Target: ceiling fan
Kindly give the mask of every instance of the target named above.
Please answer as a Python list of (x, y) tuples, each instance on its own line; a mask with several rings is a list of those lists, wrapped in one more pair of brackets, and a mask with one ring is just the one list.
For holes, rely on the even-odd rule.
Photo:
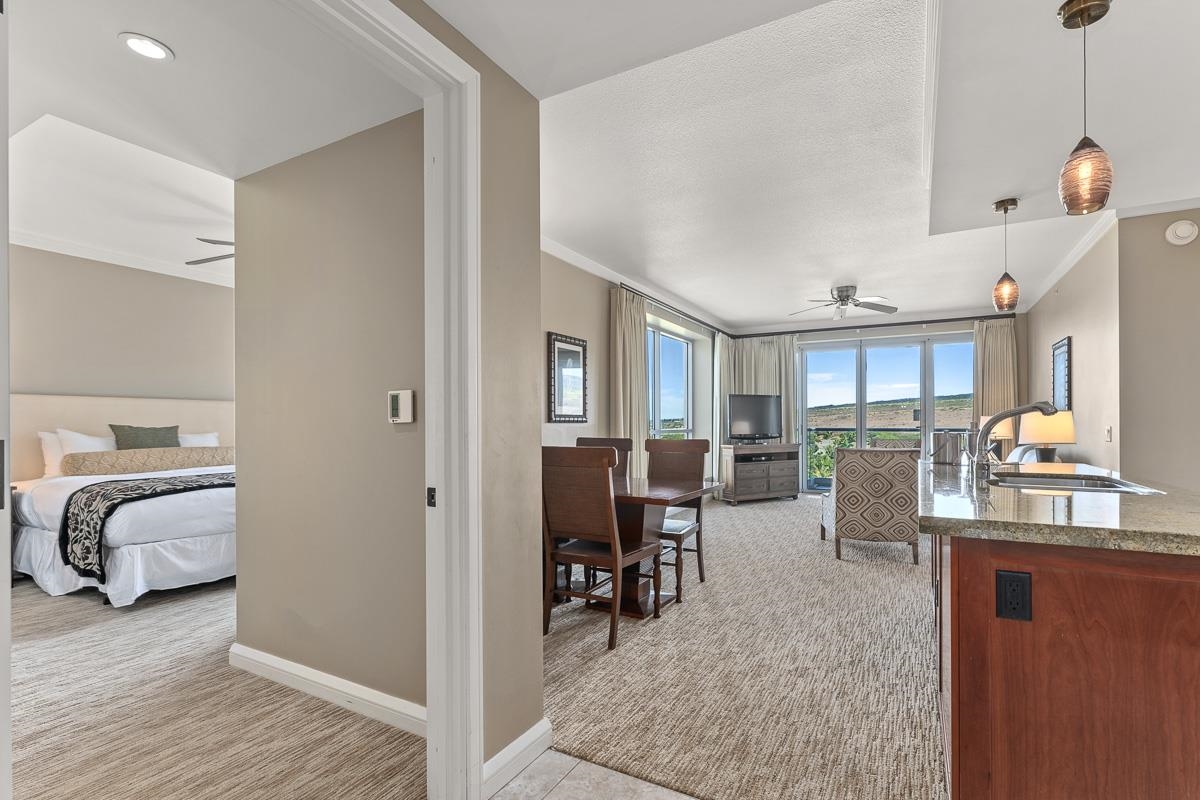
[(793, 316), (822, 308), (834, 307), (834, 314), (833, 319), (840, 320), (846, 318), (848, 307), (856, 307), (887, 314), (895, 314), (899, 308), (888, 304), (888, 298), (879, 296), (870, 296), (860, 297), (856, 296), (857, 287), (852, 285), (835, 287), (831, 289), (829, 302), (811, 298), (809, 302), (819, 303), (819, 305), (794, 312), (788, 316)]
[[(227, 254), (209, 257), (185, 262), (187, 266), (195, 266), (222, 260), (233, 258), (236, 253)], [(235, 243), (232, 241), (219, 240), (200, 237), (196, 237), (197, 241), (212, 245), (233, 247)]]

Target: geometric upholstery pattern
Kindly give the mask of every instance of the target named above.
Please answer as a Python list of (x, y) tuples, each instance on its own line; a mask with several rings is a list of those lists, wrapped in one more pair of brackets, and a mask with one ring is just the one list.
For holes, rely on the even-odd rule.
[(866, 541), (916, 543), (918, 539), (917, 474), (919, 451), (915, 449), (840, 448), (836, 451), (833, 489), (823, 500), (822, 521), (826, 532), (833, 532), (835, 539), (850, 539)]

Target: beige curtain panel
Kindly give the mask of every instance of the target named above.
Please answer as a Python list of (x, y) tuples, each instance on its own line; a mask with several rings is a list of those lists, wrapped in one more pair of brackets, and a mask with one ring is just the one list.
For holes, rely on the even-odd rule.
[(632, 438), (633, 446), (629, 467), (630, 477), (645, 477), (645, 441), (649, 430), (647, 345), (647, 304), (643, 297), (622, 287), (614, 287), (610, 292), (610, 437)]
[(796, 361), (797, 337), (793, 334), (737, 339), (718, 333), (716, 341), (720, 375), (720, 442), (728, 442), (728, 398), (730, 394), (781, 394), (783, 438), (784, 443), (795, 443), (797, 434)]
[[(992, 415), (1016, 406), (1018, 402), (1017, 361), (1017, 349), (1014, 319), (978, 320), (974, 325), (975, 367), (975, 383), (974, 406), (975, 418)], [(1001, 443), (1002, 456), (1006, 456), (1015, 443), (1008, 441)]]

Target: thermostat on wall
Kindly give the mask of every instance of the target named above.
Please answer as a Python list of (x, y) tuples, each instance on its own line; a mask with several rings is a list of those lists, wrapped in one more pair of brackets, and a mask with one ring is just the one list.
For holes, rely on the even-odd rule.
[(410, 423), (414, 422), (414, 390), (396, 390), (388, 392), (390, 422), (395, 424)]

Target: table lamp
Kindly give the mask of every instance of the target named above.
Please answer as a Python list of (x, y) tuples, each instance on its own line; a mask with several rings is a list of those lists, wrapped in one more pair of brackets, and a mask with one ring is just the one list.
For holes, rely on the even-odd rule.
[[(988, 451), (992, 450), (994, 446), (991, 441), (1006, 440), (1010, 440), (1014, 438), (1014, 429), (1013, 418), (1005, 418), (998, 423), (989, 434), (989, 442), (984, 445)], [(979, 417), (979, 429), (980, 431), (990, 418), (989, 414)]]
[(1054, 462), (1056, 458), (1056, 445), (1076, 444), (1076, 432), (1072, 411), (1060, 411), (1055, 414), (1047, 416), (1037, 412), (1028, 413), (1021, 416), (1019, 444), (1034, 446), (1037, 462)]

